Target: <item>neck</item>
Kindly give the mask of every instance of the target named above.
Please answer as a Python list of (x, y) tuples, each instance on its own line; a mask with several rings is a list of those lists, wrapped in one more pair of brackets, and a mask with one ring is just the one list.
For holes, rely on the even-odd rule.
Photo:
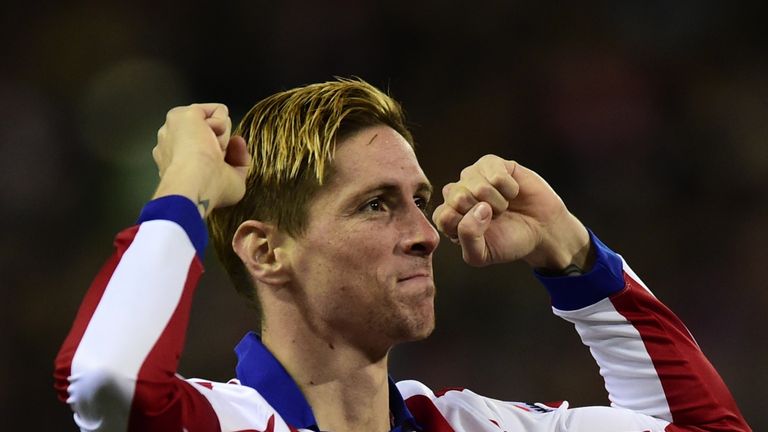
[(262, 341), (286, 369), (300, 388), (312, 409), (321, 430), (344, 431), (390, 431), (388, 374), (387, 369), (388, 350), (379, 355), (372, 355), (331, 332), (318, 332), (316, 328), (310, 328), (301, 320), (296, 320), (287, 325), (269, 325), (265, 323), (262, 333)]

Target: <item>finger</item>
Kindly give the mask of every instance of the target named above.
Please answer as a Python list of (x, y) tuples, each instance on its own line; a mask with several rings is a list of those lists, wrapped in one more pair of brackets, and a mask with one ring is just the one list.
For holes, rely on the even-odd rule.
[(158, 169), (158, 175), (161, 179), (162, 177), (163, 171), (161, 167), (164, 165), (161, 162), (161, 153), (157, 145), (152, 150), (152, 156), (155, 163)]
[(229, 140), (231, 136), (232, 126), (232, 121), (230, 117), (228, 115), (227, 117), (227, 122), (226, 129), (224, 134), (227, 138), (227, 140)]
[(229, 126), (229, 121), (227, 117), (223, 118), (219, 117), (208, 117), (205, 121), (213, 131), (217, 137), (223, 136), (227, 133)]
[(482, 163), (478, 164), (477, 174), (483, 178), (497, 190), (508, 202), (514, 199), (519, 192), (519, 186), (512, 175), (517, 165), (515, 161), (508, 161), (498, 157), (489, 155), (480, 159)]
[(230, 139), (231, 125), (232, 127), (231, 119), (228, 117), (220, 118), (222, 117), (211, 117), (205, 120), (216, 136), (219, 146), (222, 151), (226, 151)]
[(205, 118), (216, 117), (228, 117), (229, 115), (228, 107), (226, 105), (219, 103), (196, 103), (189, 106), (200, 109), (204, 114)]
[(446, 185), (446, 186), (443, 190), (445, 200), (445, 204), (449, 206), (462, 215), (466, 214), (470, 209), (476, 205), (478, 201), (474, 196), (469, 189), (460, 183)]
[(506, 171), (495, 171), (492, 173), (484, 174), (486, 179), (502, 196), (507, 202), (514, 200), (518, 196), (520, 188), (516, 180)]
[(162, 126), (158, 129), (157, 136), (158, 143), (163, 140), (164, 140), (167, 132), (167, 128), (166, 124), (162, 124), (164, 125)]
[(232, 205), (241, 200), (245, 193), (245, 181), (252, 162), (252, 160), (248, 152), (245, 140), (239, 136), (233, 136), (228, 144), (225, 159), (228, 165), (224, 171), (226, 188), (224, 192), (220, 206), (225, 206)]
[(543, 185), (546, 187), (551, 189), (545, 180), (534, 171), (518, 163), (511, 161), (507, 161), (508, 163), (507, 168), (510, 173), (510, 175), (517, 184), (525, 190), (528, 188), (533, 187), (539, 188)]
[(160, 151), (157, 145), (152, 150), (152, 156), (154, 161), (158, 167), (161, 163), (160, 156)]
[(487, 178), (478, 175), (469, 178), (465, 181), (462, 181), (466, 187), (478, 202), (482, 201), (488, 203), (491, 207), (494, 215), (499, 215), (506, 211), (510, 203), (495, 186), (489, 182)]
[(216, 205), (217, 208), (233, 205), (240, 201), (244, 195), (245, 191), (245, 175), (242, 168), (228, 167), (222, 173), (225, 187), (221, 195), (220, 200)]
[(444, 204), (442, 204), (436, 208), (433, 214), (432, 218), (439, 231), (446, 235), (451, 241), (456, 242), (458, 238), (457, 227), (463, 216), (450, 207)]
[(215, 130), (216, 136), (222, 150), (225, 151), (229, 141), (229, 131), (231, 128), (231, 121), (228, 112), (228, 108), (222, 104), (214, 104), (214, 110), (206, 120), (210, 125), (212, 121), (218, 127)]
[(459, 241), (462, 249), (462, 254), (464, 261), (471, 265), (478, 266), (489, 264), (487, 245), (485, 239), (484, 235), (490, 224), (492, 213), (490, 206), (486, 203), (482, 202), (477, 204), (474, 208), (463, 217), (459, 223), (457, 228)]

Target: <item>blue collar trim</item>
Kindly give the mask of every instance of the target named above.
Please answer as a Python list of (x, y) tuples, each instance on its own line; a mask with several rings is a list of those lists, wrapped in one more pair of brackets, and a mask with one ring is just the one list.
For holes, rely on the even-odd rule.
[[(236, 370), (236, 376), (241, 383), (258, 391), (289, 425), (296, 428), (301, 428), (319, 431), (315, 417), (312, 410), (298, 386), (282, 365), (263, 344), (257, 334), (251, 331), (247, 333), (235, 348), (238, 359)], [(394, 422), (394, 431), (405, 430), (404, 426), (420, 430), (413, 416), (407, 408), (403, 399), (394, 381), (389, 377), (389, 403)]]

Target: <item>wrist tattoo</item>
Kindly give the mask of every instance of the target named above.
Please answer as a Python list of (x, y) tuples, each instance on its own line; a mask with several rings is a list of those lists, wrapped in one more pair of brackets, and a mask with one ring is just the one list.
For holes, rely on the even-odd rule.
[(570, 264), (561, 270), (556, 270), (541, 268), (535, 270), (544, 276), (551, 277), (574, 276), (580, 276), (584, 274), (584, 270), (575, 264)]
[(204, 199), (198, 198), (198, 202), (197, 204), (203, 208), (204, 213), (207, 213), (210, 201), (209, 199)]
[(562, 270), (562, 274), (566, 276), (579, 276), (583, 274), (584, 273), (582, 269), (578, 266), (575, 264), (570, 264)]

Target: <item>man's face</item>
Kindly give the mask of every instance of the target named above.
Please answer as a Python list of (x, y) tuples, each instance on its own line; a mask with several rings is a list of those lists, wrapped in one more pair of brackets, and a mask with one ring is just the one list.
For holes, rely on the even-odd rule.
[(399, 342), (421, 339), (429, 335), (434, 327), (434, 282), (432, 272), (432, 254), (440, 240), (424, 212), (431, 195), (431, 187), (417, 160), (412, 148), (402, 136), (386, 125), (367, 128), (338, 144), (334, 160), (334, 174), (309, 205), (307, 230), (297, 237), (291, 259), (295, 281), (303, 294), (302, 311), (314, 330), (332, 339), (341, 338), (354, 345), (377, 352)]

